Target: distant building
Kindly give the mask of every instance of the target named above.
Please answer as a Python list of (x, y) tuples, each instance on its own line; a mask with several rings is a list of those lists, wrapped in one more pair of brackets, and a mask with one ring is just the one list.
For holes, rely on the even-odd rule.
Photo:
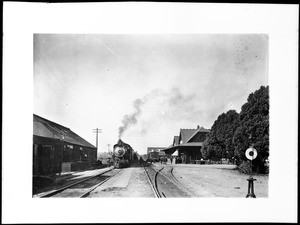
[(147, 158), (150, 159), (158, 159), (162, 153), (159, 153), (165, 149), (165, 147), (148, 147), (147, 150)]
[(166, 157), (167, 156), (166, 153), (162, 150), (160, 150), (159, 153), (159, 157)]
[(92, 166), (97, 159), (97, 148), (75, 133), (68, 128), (39, 116), (33, 114), (33, 175), (49, 175), (57, 173), (86, 169)]
[(173, 144), (164, 150), (167, 155), (173, 155), (171, 154), (177, 155), (181, 158), (183, 163), (189, 163), (193, 160), (200, 160), (202, 156), (201, 154), (201, 150), (204, 140), (205, 142), (206, 136), (210, 130), (199, 126), (198, 125), (196, 129), (180, 129), (179, 136), (174, 136), (173, 140)]

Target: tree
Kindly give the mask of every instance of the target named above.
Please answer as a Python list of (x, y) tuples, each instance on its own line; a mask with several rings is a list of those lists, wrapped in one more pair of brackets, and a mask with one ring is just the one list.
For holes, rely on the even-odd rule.
[(237, 158), (241, 161), (246, 161), (245, 152), (251, 145), (257, 150), (258, 154), (257, 158), (253, 162), (253, 167), (254, 171), (259, 172), (264, 172), (264, 161), (268, 158), (269, 154), (269, 87), (261, 86), (259, 90), (257, 90), (249, 95), (247, 101), (243, 106), (239, 117), (240, 121), (240, 125), (236, 131), (233, 138), (235, 149), (235, 154)]
[(211, 148), (209, 151), (208, 144), (208, 139), (206, 139), (203, 143), (203, 145), (201, 149), (201, 153), (203, 158), (206, 159), (210, 159), (215, 156), (213, 151), (211, 151)]
[(203, 152), (205, 156), (209, 158), (213, 157), (224, 158), (232, 158), (234, 155), (233, 137), (237, 128), (239, 125), (239, 114), (234, 110), (230, 110), (226, 113), (219, 115), (217, 119), (214, 123), (204, 145)]

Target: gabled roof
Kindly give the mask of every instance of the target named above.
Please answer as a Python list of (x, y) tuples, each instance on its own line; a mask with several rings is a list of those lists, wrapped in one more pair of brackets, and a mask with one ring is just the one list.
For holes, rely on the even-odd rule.
[(194, 130), (196, 131), (190, 136), (186, 142), (188, 142), (194, 137), (195, 137), (196, 134), (200, 132), (208, 133), (211, 131), (208, 129), (206, 129), (202, 127), (199, 128)]
[(195, 132), (199, 129), (180, 129), (180, 133), (179, 138), (183, 142), (178, 144), (183, 144), (187, 143), (187, 142), (191, 137), (191, 136), (195, 134)]
[(211, 132), (210, 131), (209, 129), (206, 129), (202, 127), (198, 127), (197, 129), (180, 129), (180, 133), (178, 141), (178, 145), (179, 143), (180, 145), (179, 140), (182, 140), (182, 143), (180, 144), (184, 144), (188, 142), (200, 132), (207, 133)]
[[(183, 147), (202, 147), (203, 145), (203, 141), (206, 137), (206, 133), (208, 133), (211, 131), (209, 130), (199, 126), (198, 125), (196, 129), (180, 129), (180, 133), (179, 136), (174, 136), (173, 143), (174, 144), (170, 146), (163, 150), (169, 154), (171, 153), (171, 154), (178, 149), (182, 148)], [(174, 138), (178, 137), (178, 142), (177, 140), (178, 145), (174, 145), (176, 139)], [(179, 140), (182, 140), (182, 143), (179, 143)]]
[(172, 147), (173, 146), (175, 146), (179, 144), (179, 136), (174, 136), (173, 143)]
[(91, 144), (75, 133), (68, 128), (56, 123), (41, 117), (34, 114), (33, 115), (33, 135), (50, 138), (64, 140), (62, 141), (67, 142), (71, 144), (75, 144), (80, 146), (92, 148), (97, 148)]

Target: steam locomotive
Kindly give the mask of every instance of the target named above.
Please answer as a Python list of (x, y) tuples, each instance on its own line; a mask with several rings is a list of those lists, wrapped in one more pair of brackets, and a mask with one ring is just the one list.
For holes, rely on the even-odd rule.
[(113, 147), (113, 155), (112, 153), (113, 159), (113, 164), (115, 168), (121, 168), (128, 167), (132, 162), (134, 159), (134, 152), (132, 148), (129, 144), (125, 143), (120, 139), (119, 138), (117, 145), (116, 143)]

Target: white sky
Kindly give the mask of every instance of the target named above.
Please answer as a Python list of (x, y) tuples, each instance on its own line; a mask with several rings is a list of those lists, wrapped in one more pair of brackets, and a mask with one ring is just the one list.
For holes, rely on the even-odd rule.
[(146, 153), (147, 147), (159, 146), (166, 147), (172, 143), (174, 135), (179, 135), (179, 128), (195, 128), (199, 125), (209, 129), (218, 115), (231, 109), (240, 111), (241, 105), (245, 103), (249, 94), (257, 89), (262, 85), (268, 85), (268, 35), (260, 34), (181, 34), (147, 35), (127, 34), (123, 35), (113, 34), (35, 34), (34, 39), (34, 113), (66, 126), (90, 142), (95, 145), (95, 135), (91, 130), (98, 127), (102, 129), (99, 139), (99, 152), (107, 151), (107, 144), (114, 145), (118, 139), (118, 129), (122, 124), (123, 116), (134, 112), (133, 102), (137, 99), (144, 99), (147, 95), (147, 100), (141, 107), (141, 112), (137, 117), (137, 122), (126, 130), (122, 138), (141, 154)]

